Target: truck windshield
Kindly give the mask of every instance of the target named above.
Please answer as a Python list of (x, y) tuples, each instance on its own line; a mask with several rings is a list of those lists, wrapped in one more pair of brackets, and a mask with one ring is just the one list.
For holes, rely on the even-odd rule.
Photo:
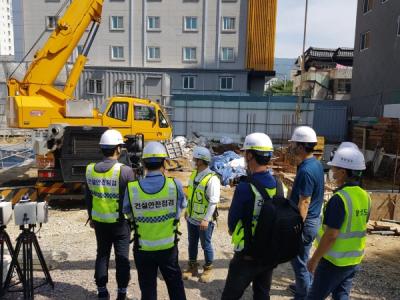
[(105, 111), (109, 103), (109, 99), (108, 99), (104, 101), (101, 105), (99, 109), (99, 112), (103, 114), (104, 114)]

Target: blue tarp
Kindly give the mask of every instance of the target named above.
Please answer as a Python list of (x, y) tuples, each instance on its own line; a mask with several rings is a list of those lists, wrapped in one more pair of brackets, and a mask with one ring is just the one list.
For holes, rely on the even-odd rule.
[(228, 163), (236, 159), (240, 159), (241, 156), (232, 151), (228, 151), (223, 154), (214, 157), (211, 163), (211, 169), (221, 176), (222, 183), (224, 186), (229, 184), (230, 181), (236, 178), (246, 175), (246, 171), (243, 167), (239, 167), (233, 168)]

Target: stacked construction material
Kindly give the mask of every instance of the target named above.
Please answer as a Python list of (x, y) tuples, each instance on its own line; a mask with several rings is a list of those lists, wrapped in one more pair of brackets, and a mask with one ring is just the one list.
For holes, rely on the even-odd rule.
[(374, 150), (377, 148), (383, 147), (386, 153), (396, 154), (397, 152), (400, 141), (400, 123), (399, 119), (391, 118), (380, 118), (377, 123), (374, 124), (370, 122), (360, 122), (355, 124), (353, 128), (352, 134), (352, 138), (353, 142), (357, 144), (361, 149), (363, 146), (363, 142), (365, 138), (365, 145), (367, 150)]

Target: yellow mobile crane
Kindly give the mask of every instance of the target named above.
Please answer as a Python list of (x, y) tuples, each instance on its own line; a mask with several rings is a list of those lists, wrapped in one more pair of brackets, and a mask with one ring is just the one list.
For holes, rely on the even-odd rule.
[[(98, 147), (98, 142), (101, 135), (107, 128), (113, 128), (119, 130), (125, 138), (127, 146), (125, 160), (135, 168), (140, 169), (139, 157), (144, 141), (151, 140), (169, 140), (172, 136), (172, 129), (162, 108), (156, 103), (149, 100), (129, 97), (112, 97), (103, 104), (102, 109), (93, 109), (91, 101), (75, 100), (73, 94), (81, 73), (87, 60), (87, 56), (100, 24), (103, 0), (73, 0), (65, 11), (64, 15), (57, 21), (56, 27), (42, 48), (37, 51), (31, 64), (22, 81), (10, 78), (8, 82), (8, 92), (9, 98), (7, 110), (8, 124), (11, 128), (32, 129), (47, 129), (47, 138), (35, 141), (35, 151), (42, 165), (38, 172), (38, 194), (67, 193), (73, 189), (79, 189), (84, 179), (84, 171), (88, 162), (102, 159)], [(91, 27), (81, 53), (78, 56), (68, 77), (63, 90), (57, 89), (53, 84), (65, 65), (87, 29), (91, 24)]]

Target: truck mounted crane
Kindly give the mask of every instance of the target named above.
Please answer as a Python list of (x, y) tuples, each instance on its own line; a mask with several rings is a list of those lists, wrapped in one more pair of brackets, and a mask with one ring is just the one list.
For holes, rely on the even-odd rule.
[[(150, 140), (168, 141), (172, 136), (172, 128), (162, 107), (153, 101), (138, 98), (114, 96), (104, 102), (101, 109), (93, 108), (93, 103), (87, 100), (74, 99), (74, 92), (86, 62), (88, 54), (100, 25), (103, 5), (103, 0), (73, 0), (65, 10), (64, 15), (58, 19), (56, 27), (42, 48), (37, 51), (22, 81), (12, 78), (8, 80), (7, 120), (9, 127), (14, 128), (38, 130), (47, 130), (47, 137), (34, 140), (34, 148), (39, 169), (37, 186), (39, 195), (43, 196), (48, 193), (67, 194), (74, 190), (80, 193), (80, 188), (84, 180), (85, 167), (89, 162), (101, 160), (102, 156), (99, 150), (98, 144), (101, 134), (110, 127), (119, 130), (124, 137), (127, 145), (123, 160), (140, 172), (140, 154), (144, 142)], [(91, 27), (81, 52), (77, 57), (62, 90), (55, 87), (55, 81), (66, 64), (89, 26)]]

